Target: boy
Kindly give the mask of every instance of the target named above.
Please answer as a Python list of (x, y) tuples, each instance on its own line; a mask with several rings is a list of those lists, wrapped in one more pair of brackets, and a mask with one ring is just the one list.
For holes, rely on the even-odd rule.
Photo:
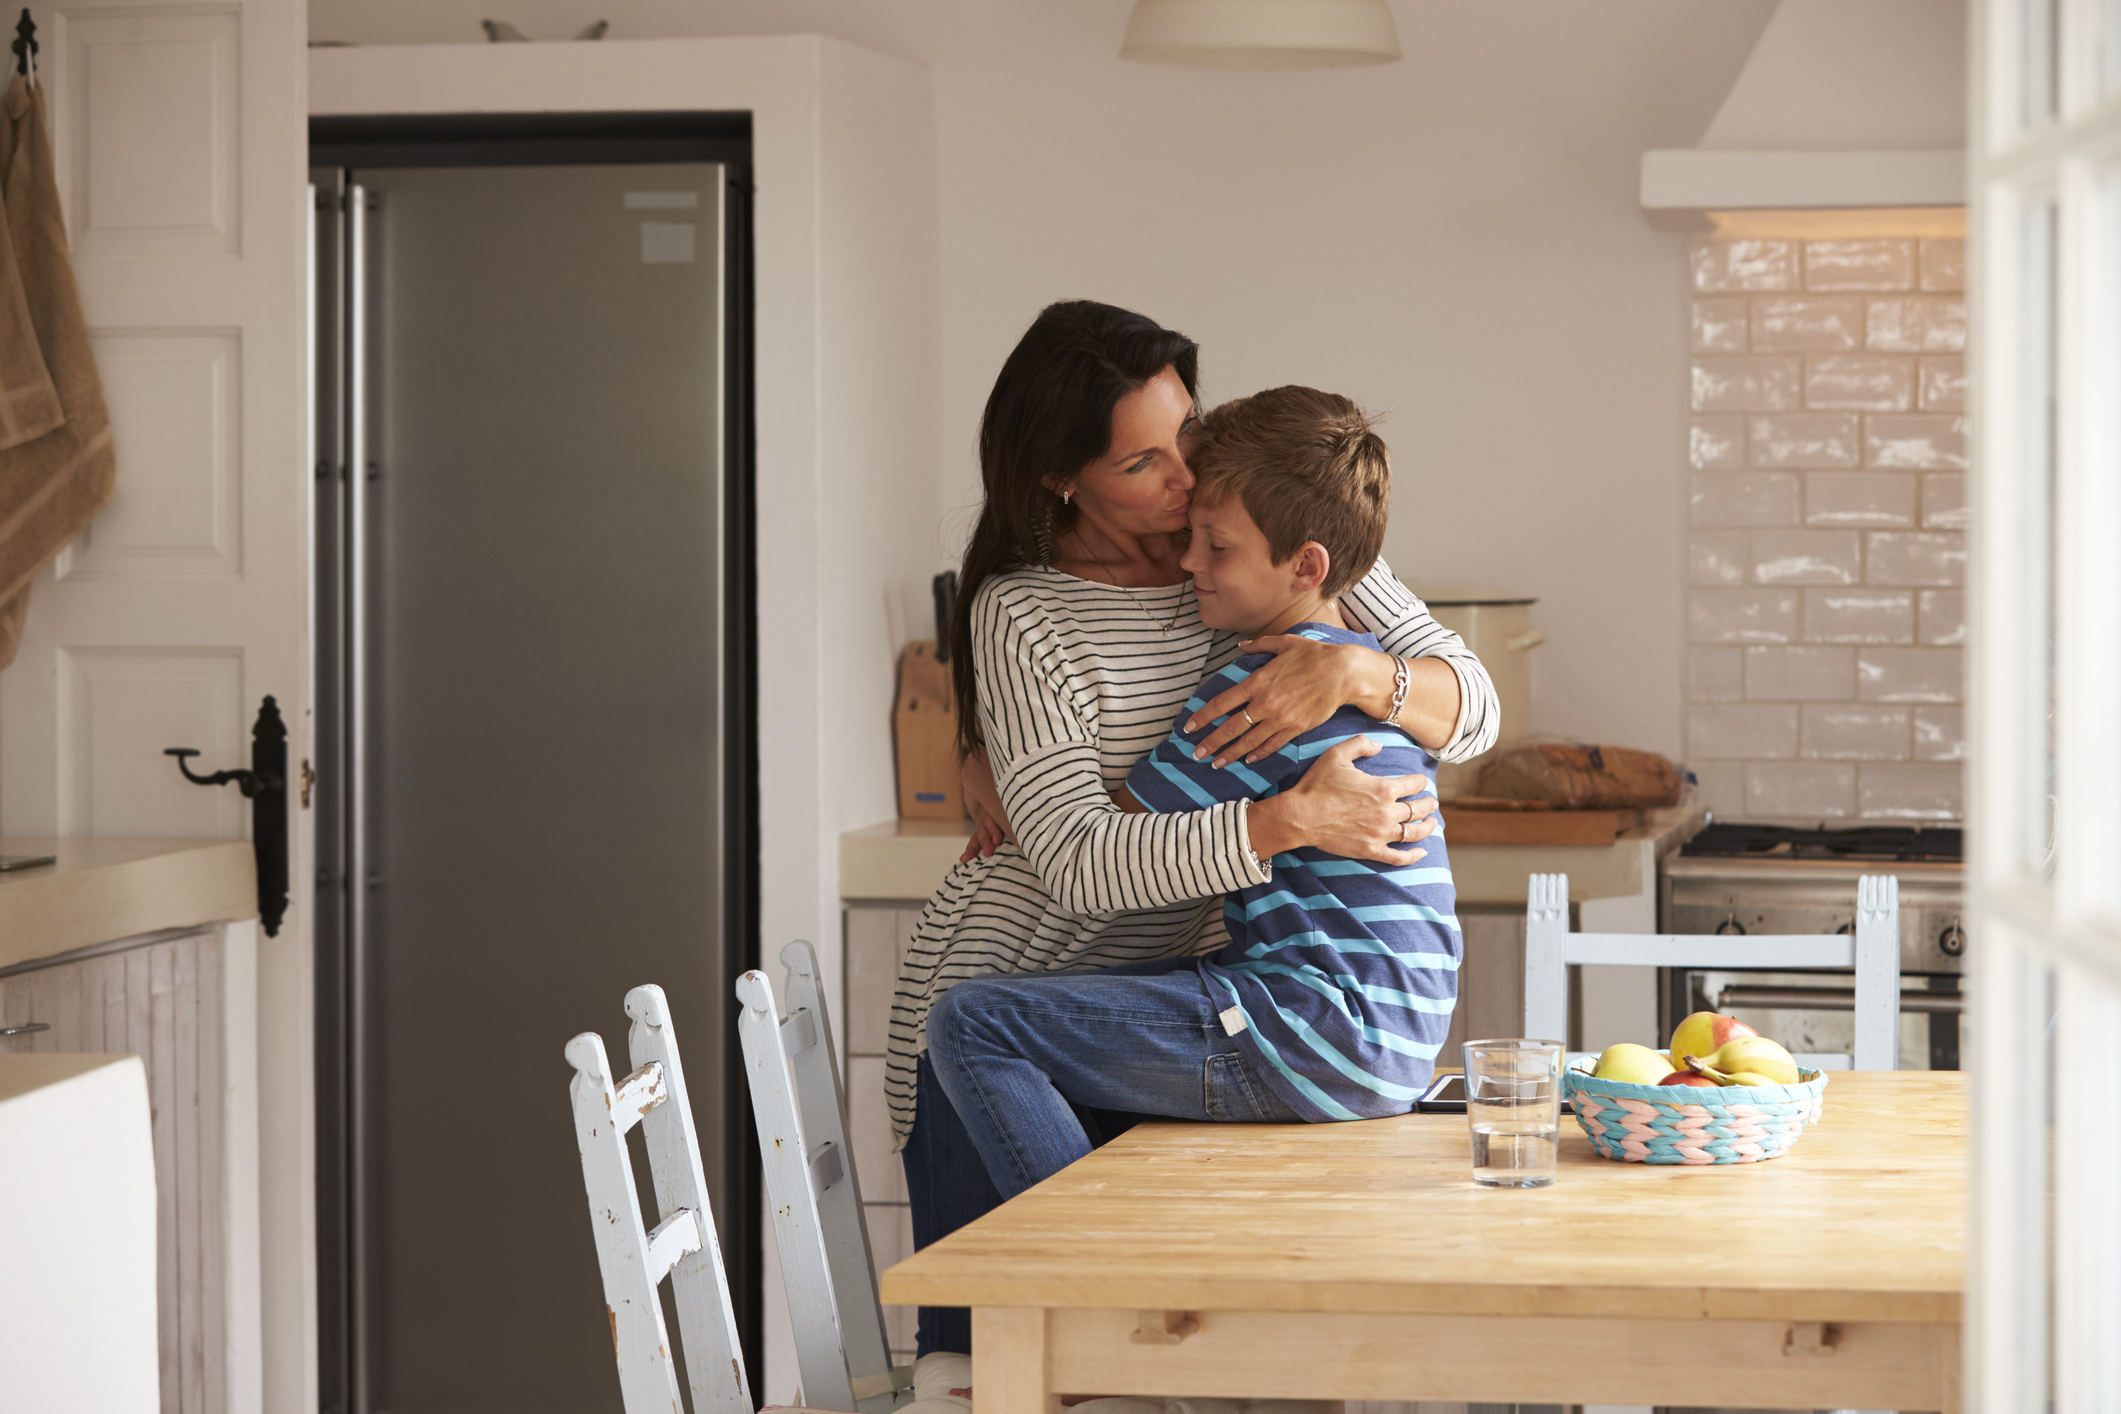
[[(1453, 889), (1439, 829), (1401, 867), (1340, 858), (1307, 847), (1275, 856), (1270, 880), (1227, 896), (1228, 943), (1217, 953), (1099, 971), (969, 979), (945, 994), (929, 1019), (929, 1046), (938, 1076), (1005, 1199), (1089, 1151), (1076, 1106), (1198, 1119), (1327, 1121), (1406, 1113), (1428, 1081), (1455, 1002), (1460, 943)], [(1381, 548), (1390, 485), (1384, 444), (1347, 398), (1291, 386), (1218, 407), (1204, 422), (1184, 567), (1192, 573), (1204, 623), (1251, 637), (1290, 633), (1334, 643), (1377, 643), (1345, 626), (1334, 601), (1370, 568)], [(1211, 676), (1181, 710), (1171, 735), (1132, 770), (1121, 808), (1189, 812), (1223, 801), (1262, 798), (1294, 785), (1314, 757), (1359, 734), (1383, 748), (1358, 764), (1371, 775), (1434, 774), (1434, 760), (1407, 735), (1348, 706), (1262, 762), (1213, 767), (1193, 754), (1213, 725), (1187, 736), (1183, 722), (1268, 659), (1254, 654)]]

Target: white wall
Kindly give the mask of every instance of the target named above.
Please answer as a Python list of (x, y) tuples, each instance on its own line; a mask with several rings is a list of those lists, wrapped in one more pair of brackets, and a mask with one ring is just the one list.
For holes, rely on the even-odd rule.
[[(723, 0), (509, 0), (311, 0), (312, 38), (366, 43), (464, 41), (490, 12), (541, 38), (566, 35), (603, 16), (618, 37), (818, 31), (921, 61), (933, 73), (941, 245), (942, 499), (907, 559), (954, 557), (978, 498), (973, 446), (980, 407), (1001, 359), (1041, 303), (1084, 295), (1133, 306), (1202, 340), (1208, 396), (1219, 399), (1294, 380), (1341, 390), (1384, 410), (1401, 480), (1388, 554), (1402, 575), (1434, 584), (1495, 583), (1542, 597), (1535, 619), (1545, 630), (1532, 726), (1676, 752), (1680, 746), (1680, 607), (1686, 294), (1679, 238), (1647, 229), (1635, 201), (1639, 153), (1697, 142), (1773, 9), (1768, 0), (1702, 5), (1683, 0), (1403, 0), (1394, 7), (1407, 60), (1381, 68), (1286, 74), (1209, 72), (1131, 65), (1116, 58), (1129, 0)], [(866, 784), (835, 813), (888, 816)], [(886, 622), (873, 594), (845, 606), (860, 622)], [(871, 733), (881, 679), (854, 704)], [(848, 514), (835, 535), (883, 534)]]

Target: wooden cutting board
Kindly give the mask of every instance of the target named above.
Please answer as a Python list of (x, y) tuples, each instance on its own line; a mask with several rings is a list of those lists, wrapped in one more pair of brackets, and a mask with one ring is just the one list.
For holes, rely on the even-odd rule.
[(1636, 811), (1592, 810), (1495, 810), (1446, 805), (1443, 809), (1445, 837), (1449, 845), (1529, 845), (1604, 846), (1612, 844), (1620, 830), (1634, 826)]

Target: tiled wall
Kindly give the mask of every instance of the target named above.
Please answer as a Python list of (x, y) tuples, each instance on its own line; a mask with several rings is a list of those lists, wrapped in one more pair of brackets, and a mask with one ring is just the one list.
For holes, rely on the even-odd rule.
[(1701, 781), (1704, 804), (1720, 818), (1948, 820), (1961, 816), (1965, 533), (1964, 241), (1954, 239), (1700, 240), (1693, 247), (1687, 761)]
[[(875, 1266), (879, 1273), (913, 1253), (912, 1232), (902, 1162), (892, 1149), (890, 1118), (883, 1090), (890, 1004), (899, 962), (920, 913), (920, 905), (902, 908), (884, 904), (849, 904), (844, 912), (845, 998), (837, 1028), (844, 1058), (849, 1134)], [(915, 1311), (909, 1307), (884, 1306), (885, 1324), (895, 1363), (913, 1360)]]

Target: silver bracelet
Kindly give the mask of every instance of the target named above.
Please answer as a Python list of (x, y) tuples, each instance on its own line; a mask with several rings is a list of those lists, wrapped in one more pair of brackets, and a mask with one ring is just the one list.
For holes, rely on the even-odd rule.
[(1394, 690), (1386, 720), (1387, 724), (1397, 726), (1399, 717), (1410, 687), (1410, 666), (1407, 659), (1395, 656), (1395, 675)]

